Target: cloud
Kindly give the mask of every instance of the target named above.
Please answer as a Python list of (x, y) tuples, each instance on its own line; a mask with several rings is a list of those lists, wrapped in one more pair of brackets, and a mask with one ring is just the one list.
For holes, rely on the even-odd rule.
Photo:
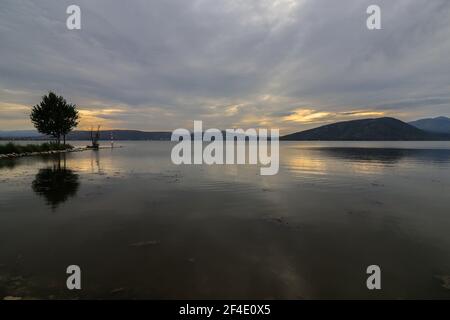
[[(84, 114), (83, 125), (98, 121), (108, 127), (154, 130), (169, 130), (187, 125), (194, 120), (204, 120), (211, 127), (225, 128), (240, 125), (262, 125), (277, 126), (286, 131), (296, 131), (309, 126), (345, 118), (375, 116), (379, 113), (402, 117), (407, 120), (422, 116), (449, 115), (450, 51), (450, 2), (446, 0), (378, 0), (382, 13), (382, 31), (368, 31), (365, 24), (365, 10), (372, 0), (347, 0), (338, 2), (331, 0), (220, 0), (214, 1), (156, 0), (152, 1), (136, 0), (126, 4), (118, 0), (76, 0), (82, 11), (82, 30), (68, 31), (65, 26), (66, 8), (74, 1), (60, 0), (2, 0), (0, 14), (0, 36), (2, 40), (0, 66), (0, 108), (2, 116), (12, 118), (23, 127), (30, 126), (27, 115), (7, 110), (7, 104), (34, 105), (49, 90), (55, 90), (80, 107)], [(313, 112), (299, 117), (308, 121), (290, 121), (302, 107)], [(121, 109), (116, 113), (104, 111)]]
[(372, 118), (381, 117), (386, 115), (386, 113), (381, 111), (361, 110), (352, 111), (336, 112), (331, 112), (319, 111), (312, 109), (306, 109), (300, 108), (293, 111), (287, 115), (283, 117), (283, 121), (287, 122), (291, 122), (303, 124), (321, 124), (334, 121), (352, 120), (356, 118)]

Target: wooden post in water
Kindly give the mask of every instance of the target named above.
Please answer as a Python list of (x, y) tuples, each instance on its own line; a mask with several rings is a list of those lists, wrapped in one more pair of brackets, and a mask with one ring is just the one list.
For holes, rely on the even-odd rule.
[(114, 148), (114, 140), (113, 133), (112, 130), (110, 134), (111, 142), (111, 148)]

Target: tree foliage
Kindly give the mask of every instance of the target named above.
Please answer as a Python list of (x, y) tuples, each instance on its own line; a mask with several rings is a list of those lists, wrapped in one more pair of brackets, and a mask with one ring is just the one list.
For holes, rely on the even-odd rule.
[(39, 105), (34, 106), (30, 115), (31, 121), (39, 132), (48, 135), (53, 136), (59, 144), (62, 136), (65, 144), (65, 136), (75, 128), (78, 124), (79, 115), (76, 109), (76, 105), (67, 103), (65, 99), (61, 96), (57, 96), (54, 92), (49, 92), (49, 94), (42, 97), (42, 100)]

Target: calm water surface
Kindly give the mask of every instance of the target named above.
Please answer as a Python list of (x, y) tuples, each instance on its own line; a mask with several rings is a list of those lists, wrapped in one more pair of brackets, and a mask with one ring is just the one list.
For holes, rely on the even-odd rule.
[[(361, 298), (450, 298), (450, 142), (356, 143), (282, 142), (280, 146), (280, 172), (274, 176), (260, 176), (258, 166), (175, 166), (170, 161), (171, 142), (120, 142), (121, 148), (71, 153), (67, 155), (0, 160), (0, 297), (9, 295), (33, 298)], [(82, 268), (82, 291), (73, 292), (66, 289), (66, 267), (73, 263)], [(372, 264), (380, 265), (382, 272), (382, 290), (375, 292), (366, 289), (366, 267)]]

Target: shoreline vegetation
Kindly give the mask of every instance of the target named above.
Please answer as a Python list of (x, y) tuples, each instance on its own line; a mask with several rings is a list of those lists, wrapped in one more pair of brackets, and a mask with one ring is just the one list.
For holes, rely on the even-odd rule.
[(96, 149), (91, 146), (81, 147), (74, 147), (68, 144), (58, 144), (53, 142), (40, 144), (35, 144), (19, 145), (11, 142), (3, 145), (0, 144), (0, 160), (5, 159), (11, 159), (28, 156), (43, 155), (73, 152), (87, 151), (90, 150), (109, 149), (113, 148), (115, 149), (124, 147), (119, 145), (114, 147), (108, 146), (98, 146)]
[(13, 158), (26, 156), (37, 155), (50, 154), (67, 152), (82, 151), (87, 148), (75, 148), (71, 145), (67, 144), (47, 143), (37, 144), (33, 144), (21, 145), (10, 142), (6, 144), (0, 145), (0, 159), (7, 158)]
[[(62, 96), (58, 96), (51, 90), (48, 94), (43, 96), (40, 103), (32, 107), (30, 118), (32, 123), (39, 133), (49, 137), (53, 137), (54, 141), (47, 142), (40, 144), (31, 144), (23, 145), (10, 142), (0, 146), (0, 159), (8, 158), (14, 158), (26, 156), (52, 154), (86, 150), (90, 147), (75, 149), (72, 145), (66, 144), (66, 136), (76, 128), (79, 122), (79, 113), (75, 104), (69, 104)], [(94, 141), (92, 137), (93, 133), (91, 129), (92, 149), (98, 149), (98, 139)]]

